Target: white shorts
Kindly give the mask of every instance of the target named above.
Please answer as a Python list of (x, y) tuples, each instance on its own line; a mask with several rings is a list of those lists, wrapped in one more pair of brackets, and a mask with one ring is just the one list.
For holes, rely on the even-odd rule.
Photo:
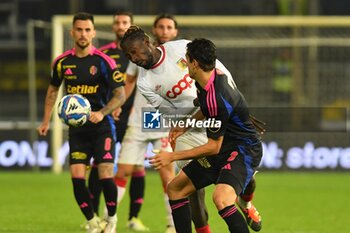
[[(177, 137), (176, 142), (175, 151), (179, 151), (191, 149), (207, 143), (208, 139), (205, 132), (206, 131), (190, 130), (181, 135), (178, 139)], [(178, 160), (180, 161), (176, 161), (176, 172), (177, 172), (184, 167), (183, 166), (189, 162), (191, 160)]]
[(121, 148), (118, 159), (118, 164), (124, 164), (137, 165), (144, 166), (144, 162), (146, 155), (149, 143), (151, 143), (154, 149), (161, 149), (165, 151), (172, 151), (170, 144), (167, 137), (168, 133), (160, 132), (142, 132), (140, 127), (129, 126), (127, 129), (121, 145)]

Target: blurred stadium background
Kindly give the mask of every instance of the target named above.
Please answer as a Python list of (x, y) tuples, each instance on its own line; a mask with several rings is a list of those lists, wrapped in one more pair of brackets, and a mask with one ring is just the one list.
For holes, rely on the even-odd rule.
[[(78, 226), (83, 220), (72, 198), (66, 159), (68, 148), (64, 134), (60, 136), (61, 129), (65, 130), (61, 123), (53, 123), (54, 134), (46, 138), (38, 137), (35, 130), (42, 117), (45, 93), (49, 80), (51, 59), (71, 46), (68, 33), (71, 23), (71, 15), (79, 11), (88, 11), (95, 15), (99, 37), (95, 41), (96, 47), (115, 38), (111, 33), (112, 14), (117, 10), (131, 10), (135, 15), (135, 22), (149, 32), (155, 15), (165, 12), (175, 14), (179, 22), (180, 38), (206, 37), (217, 43), (219, 59), (233, 72), (237, 85), (244, 94), (254, 114), (267, 123), (268, 132), (264, 137), (264, 156), (260, 170), (256, 201), (265, 221), (264, 232), (289, 233), (313, 233), (350, 232), (349, 226), (344, 224), (347, 220), (346, 196), (350, 188), (346, 184), (350, 167), (350, 88), (350, 2), (345, 0), (245, 0), (221, 0), (217, 1), (197, 0), (107, 0), (99, 1), (77, 0), (73, 1), (27, 0), (0, 0), (0, 182), (2, 203), (0, 207), (0, 232), (76, 232)], [(160, 189), (148, 189), (146, 196), (152, 197), (146, 200), (141, 217), (148, 221), (154, 232), (162, 232), (163, 228), (148, 211), (156, 212), (154, 200), (162, 199)], [(217, 217), (213, 206), (209, 205), (213, 225), (218, 233), (225, 232), (223, 224)], [(148, 184), (160, 187), (158, 175), (150, 172)], [(127, 200), (120, 207), (121, 223), (126, 222)], [(60, 177), (47, 172), (32, 171), (52, 171), (56, 173), (64, 172)], [(124, 232), (123, 226), (118, 227), (118, 232)]]
[[(16, 0), (12, 1), (2, 0), (0, 4), (1, 18), (0, 31), (1, 35), (0, 44), (1, 91), (0, 102), (0, 169), (39, 169), (60, 171), (67, 154), (67, 147), (60, 135), (47, 138), (38, 138), (35, 129), (42, 116), (44, 98), (49, 79), (51, 59), (72, 46), (68, 33), (71, 23), (71, 14), (78, 11), (88, 11), (95, 14), (98, 33), (95, 45), (99, 46), (114, 38), (111, 32), (112, 15), (116, 10), (127, 9), (135, 13), (135, 23), (143, 26), (146, 31), (150, 31), (154, 16), (163, 12), (175, 14), (179, 22), (180, 38), (207, 37), (217, 44), (219, 57), (235, 76), (235, 80), (251, 106), (253, 113), (267, 123), (268, 132), (264, 138), (265, 151), (262, 169), (273, 170), (346, 170), (350, 169), (349, 126), (350, 85), (349, 48), (350, 3), (346, 1), (305, 1), (301, 0), (239, 1), (202, 2), (193, 0), (181, 1), (117, 1), (105, 0), (98, 4), (94, 1), (68, 1)], [(53, 124), (54, 132), (60, 132), (61, 124)], [(56, 158), (56, 164), (52, 161), (52, 157)]]

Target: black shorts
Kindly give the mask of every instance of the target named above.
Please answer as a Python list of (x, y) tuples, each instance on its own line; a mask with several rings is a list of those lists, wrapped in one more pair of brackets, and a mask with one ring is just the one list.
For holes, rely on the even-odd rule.
[(258, 166), (262, 156), (262, 148), (260, 143), (253, 147), (239, 146), (233, 149), (228, 157), (228, 159), (223, 162), (218, 163), (213, 165), (208, 161), (207, 157), (202, 158), (193, 160), (182, 169), (192, 182), (197, 190), (205, 187), (211, 184), (217, 184), (221, 183), (230, 185), (234, 188), (237, 195), (239, 195), (242, 193), (254, 174)]
[(93, 130), (87, 130), (71, 132), (69, 134), (69, 143), (70, 151), (69, 164), (84, 164), (89, 165), (91, 158), (94, 158), (94, 163), (98, 164), (101, 163), (114, 163), (115, 157), (115, 149), (116, 143), (115, 138), (115, 132), (111, 132), (113, 130), (107, 127), (97, 128)]

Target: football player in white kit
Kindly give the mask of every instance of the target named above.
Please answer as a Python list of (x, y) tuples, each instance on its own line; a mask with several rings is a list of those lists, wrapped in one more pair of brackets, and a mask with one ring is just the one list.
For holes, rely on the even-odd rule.
[[(131, 198), (130, 203), (129, 220), (127, 226), (130, 229), (137, 231), (149, 231), (149, 228), (144, 225), (138, 216), (142, 203), (145, 185), (144, 180), (145, 173), (144, 162), (146, 151), (150, 142), (154, 148), (171, 151), (167, 136), (168, 132), (157, 132), (153, 133), (147, 132), (142, 132), (142, 116), (142, 107), (153, 108), (140, 93), (139, 90), (136, 90), (133, 106), (128, 121), (128, 126), (121, 148), (118, 160), (118, 169), (115, 176), (115, 180), (118, 190), (118, 202), (120, 203), (125, 193), (126, 187), (127, 177), (131, 175), (130, 190), (130, 194)], [(161, 14), (154, 20), (153, 32), (157, 45), (173, 39), (177, 36), (177, 23), (175, 19), (172, 15), (165, 14)], [(167, 220), (166, 233), (175, 233), (174, 225), (168, 201), (168, 196), (165, 189), (170, 180), (175, 176), (174, 166), (169, 166), (159, 172), (164, 190), (164, 198), (167, 209)], [(133, 91), (136, 83), (139, 68), (133, 63), (129, 63), (128, 67), (126, 71), (127, 77), (125, 83), (126, 97)], [(116, 110), (116, 119), (118, 113)]]
[[(153, 107), (161, 108), (162, 112), (168, 115), (175, 114), (179, 111), (185, 111), (190, 109), (194, 110), (194, 106), (193, 102), (196, 97), (196, 88), (193, 81), (188, 74), (187, 63), (185, 59), (186, 49), (186, 45), (191, 41), (183, 40), (172, 41), (156, 47), (151, 43), (148, 36), (143, 30), (136, 26), (131, 26), (126, 33), (121, 43), (121, 47), (126, 56), (134, 63), (141, 67), (137, 83), (137, 87)], [(204, 130), (195, 129), (195, 128), (187, 131), (176, 140), (176, 144), (175, 151), (188, 149), (207, 143), (207, 138)], [(248, 203), (249, 213), (245, 214), (248, 225), (254, 230), (258, 231), (261, 227), (261, 217), (249, 199)], [(227, 76), (231, 77), (230, 72), (225, 68), (221, 62), (217, 60), (216, 67), (223, 71)], [(244, 212), (244, 209), (238, 200), (239, 205)], [(195, 229), (199, 232), (208, 232), (199, 230)], [(183, 115), (187, 112), (181, 112)], [(255, 228), (255, 224), (259, 225)]]
[[(180, 41), (168, 42), (159, 46), (162, 56), (155, 62), (151, 61), (149, 64), (131, 56), (127, 57), (134, 63), (141, 67), (137, 83), (137, 87), (153, 107), (161, 107), (168, 114), (180, 113), (184, 115), (191, 114), (199, 109), (193, 106), (193, 101), (196, 97), (196, 89), (193, 80), (189, 77), (186, 62), (183, 58), (184, 57), (183, 51), (186, 51), (186, 44), (190, 41), (186, 40), (178, 40)], [(178, 139), (176, 145), (175, 150), (181, 150), (194, 147), (206, 143), (207, 139), (205, 132), (201, 129), (194, 129), (187, 132)], [(199, 197), (195, 197), (194, 207), (196, 219), (194, 219), (196, 230), (198, 232), (206, 233), (210, 232), (210, 228), (208, 224), (208, 214), (204, 202), (204, 196)], [(132, 51), (132, 47), (130, 50), (124, 50), (126, 56), (130, 55), (128, 51)], [(138, 30), (143, 33), (141, 29), (135, 29)], [(144, 51), (138, 51), (142, 53)], [(132, 26), (129, 31), (133, 28)]]

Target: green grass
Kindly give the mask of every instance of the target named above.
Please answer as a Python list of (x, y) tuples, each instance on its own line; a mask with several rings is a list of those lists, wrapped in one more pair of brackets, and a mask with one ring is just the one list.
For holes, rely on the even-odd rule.
[[(348, 195), (350, 191), (350, 173), (302, 173), (262, 172), (257, 175), (257, 189), (254, 201), (263, 218), (263, 228), (261, 232), (274, 233), (350, 233), (350, 226), (347, 222), (349, 215)], [(0, 172), (0, 233), (8, 233), (62, 233), (85, 232), (78, 228), (84, 220), (83, 216), (76, 204), (73, 196), (70, 178), (68, 173), (57, 175), (45, 172), (40, 173), (26, 172)], [(166, 226), (165, 209), (159, 175), (152, 171), (148, 171), (147, 177), (145, 202), (140, 213), (140, 217), (151, 229), (151, 233), (163, 233)], [(228, 232), (226, 226), (218, 216), (217, 212), (211, 200), (212, 186), (207, 189), (207, 205), (209, 209), (211, 229), (213, 233), (223, 233)], [(128, 232), (125, 227), (128, 213), (128, 197), (125, 197), (118, 209), (118, 233)]]

